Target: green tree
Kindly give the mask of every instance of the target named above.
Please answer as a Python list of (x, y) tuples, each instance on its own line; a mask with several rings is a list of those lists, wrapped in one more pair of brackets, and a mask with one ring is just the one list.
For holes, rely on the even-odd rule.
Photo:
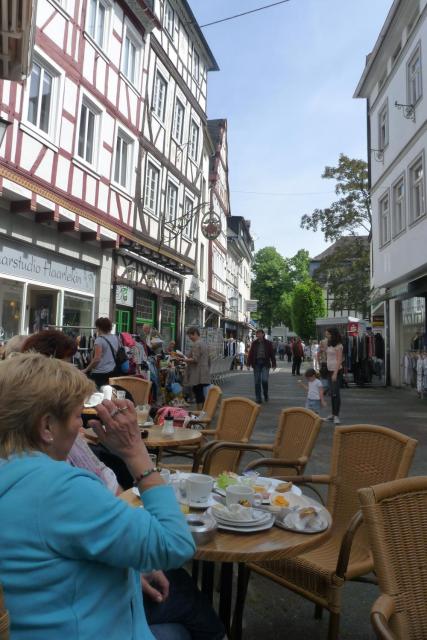
[(292, 292), (286, 291), (282, 293), (280, 298), (277, 313), (277, 318), (278, 322), (277, 324), (286, 326), (292, 330), (292, 299), (293, 295)]
[(348, 236), (338, 241), (334, 251), (328, 256), (322, 259), (320, 266), (315, 272), (313, 277), (321, 286), (326, 287), (333, 295), (333, 301), (331, 306), (334, 311), (345, 310), (354, 310), (365, 318), (369, 313), (370, 285), (369, 274), (370, 268), (369, 245), (368, 238), (361, 236)]
[[(370, 288), (369, 259), (369, 243), (371, 235), (372, 223), (367, 163), (363, 160), (349, 158), (344, 154), (340, 154), (337, 167), (326, 166), (321, 178), (336, 180), (335, 192), (340, 198), (325, 209), (315, 209), (313, 213), (304, 215), (301, 220), (301, 227), (315, 231), (321, 230), (326, 240), (335, 241), (349, 237), (349, 242), (338, 243), (331, 254), (321, 261), (321, 266), (314, 276), (333, 296), (332, 309), (337, 310), (356, 310), (366, 317), (369, 308)], [(367, 233), (367, 237), (359, 234)]]
[(341, 197), (325, 209), (315, 209), (313, 213), (304, 215), (301, 220), (301, 227), (314, 231), (321, 230), (326, 240), (335, 240), (344, 235), (358, 235), (363, 229), (366, 233), (371, 234), (372, 223), (367, 164), (364, 160), (352, 159), (342, 153), (339, 157), (338, 167), (326, 166), (321, 178), (336, 180), (335, 193)]
[(315, 325), (317, 317), (322, 317), (325, 313), (325, 307), (322, 289), (319, 285), (311, 279), (307, 278), (295, 286), (292, 297), (292, 324), (293, 330), (305, 340), (315, 336)]
[(251, 287), (251, 297), (258, 300), (258, 309), (256, 314), (256, 318), (259, 322), (261, 326), (267, 327), (270, 332), (273, 325), (280, 321), (280, 307), (279, 302), (283, 293), (290, 290), (292, 285), (292, 281), (288, 264), (286, 260), (280, 255), (274, 247), (264, 247), (255, 254), (252, 270), (254, 275)]
[(304, 249), (300, 249), (292, 258), (288, 259), (288, 264), (291, 274), (292, 280), (294, 285), (306, 279), (309, 275), (309, 269), (310, 259), (309, 252)]

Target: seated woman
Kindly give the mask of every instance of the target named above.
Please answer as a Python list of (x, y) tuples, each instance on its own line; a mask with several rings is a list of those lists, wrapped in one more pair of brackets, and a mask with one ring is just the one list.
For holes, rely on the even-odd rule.
[(93, 391), (94, 385), (71, 364), (37, 354), (24, 354), (0, 363), (0, 488), (0, 578), (11, 619), (11, 628), (13, 640), (56, 640), (60, 637), (84, 640), (103, 637), (113, 640), (143, 640), (153, 638), (145, 618), (140, 585), (140, 573), (178, 568), (194, 554), (194, 543), (171, 488), (166, 486), (153, 466), (139, 432), (134, 406), (129, 401), (105, 402), (98, 406), (99, 421), (94, 421), (92, 425), (101, 441), (125, 461), (144, 502), (144, 509), (133, 509), (106, 490), (99, 478), (87, 471), (68, 465), (65, 461), (81, 426), (82, 401)]

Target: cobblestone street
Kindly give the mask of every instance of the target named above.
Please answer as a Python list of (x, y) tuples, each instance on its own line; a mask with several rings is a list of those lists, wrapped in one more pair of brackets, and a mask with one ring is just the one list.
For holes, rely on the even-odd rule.
[[(314, 619), (314, 604), (267, 580), (252, 574), (245, 612), (245, 623), (243, 636), (245, 640), (272, 640), (278, 637), (299, 640), (323, 640), (327, 637), (328, 616), (326, 612), (321, 621)], [(427, 415), (427, 400), (419, 400), (414, 390), (386, 388), (353, 388), (342, 390), (342, 423), (346, 425), (366, 423), (388, 426), (416, 438), (419, 442), (410, 475), (426, 475), (427, 443), (426, 431)], [(279, 411), (283, 408), (304, 405), (304, 393), (297, 383), (297, 378), (293, 377), (287, 364), (279, 363), (279, 369), (270, 376), (270, 401), (263, 404), (252, 439), (259, 442), (271, 442), (275, 432)], [(347, 583), (344, 589), (342, 620), (340, 639), (365, 640), (374, 638), (369, 619), (370, 608), (378, 592), (376, 586), (357, 583)], [(334, 426), (325, 421), (307, 468), (307, 473), (328, 473)], [(239, 395), (254, 398), (253, 379), (252, 371), (232, 374), (223, 385), (224, 397)], [(324, 415), (331, 413), (326, 408)]]

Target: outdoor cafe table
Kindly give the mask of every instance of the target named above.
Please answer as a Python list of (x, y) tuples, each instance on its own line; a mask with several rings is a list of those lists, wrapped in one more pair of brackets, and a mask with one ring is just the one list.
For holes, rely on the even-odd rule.
[[(144, 442), (148, 448), (159, 449), (167, 447), (168, 448), (172, 448), (184, 445), (194, 445), (199, 444), (202, 438), (201, 432), (196, 430), (178, 427), (179, 428), (174, 428), (174, 433), (170, 435), (166, 435), (162, 434), (162, 426), (154, 426), (156, 427), (147, 428), (148, 433), (148, 437), (144, 439)], [(95, 443), (98, 443), (98, 438), (95, 432), (90, 428), (85, 429), (85, 435), (88, 440)]]
[[(330, 537), (330, 528), (326, 531), (315, 534), (296, 533), (273, 526), (271, 529), (257, 533), (234, 533), (218, 530), (211, 541), (197, 547), (194, 559), (203, 561), (204, 567), (202, 578), (202, 588), (208, 596), (212, 596), (213, 582), (213, 571), (215, 562), (221, 563), (221, 577), (219, 615), (224, 624), (229, 635), (234, 640), (241, 640), (241, 625), (247, 580), (247, 572), (246, 563), (281, 560), (298, 555), (316, 547)], [(230, 630), (232, 599), (232, 580), (234, 563), (238, 564), (238, 574), (236, 598), (233, 620), (233, 626)], [(125, 492), (119, 496), (133, 506), (138, 506), (140, 500), (131, 489)]]

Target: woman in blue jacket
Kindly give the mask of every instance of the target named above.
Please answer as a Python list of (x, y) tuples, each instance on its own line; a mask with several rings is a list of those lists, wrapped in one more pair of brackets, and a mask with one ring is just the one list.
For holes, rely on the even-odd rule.
[(125, 461), (143, 500), (144, 509), (133, 509), (107, 491), (95, 475), (67, 464), (65, 460), (81, 426), (82, 401), (93, 391), (93, 384), (70, 364), (36, 354), (24, 354), (0, 363), (0, 543), (0, 578), (11, 619), (11, 640), (92, 640), (97, 637), (112, 640), (144, 640), (153, 638), (145, 619), (140, 586), (140, 573), (179, 567), (194, 554), (194, 543), (171, 488), (165, 485), (151, 462), (137, 426), (135, 410), (129, 401), (105, 402), (97, 408), (100, 421), (93, 425), (101, 441)]

